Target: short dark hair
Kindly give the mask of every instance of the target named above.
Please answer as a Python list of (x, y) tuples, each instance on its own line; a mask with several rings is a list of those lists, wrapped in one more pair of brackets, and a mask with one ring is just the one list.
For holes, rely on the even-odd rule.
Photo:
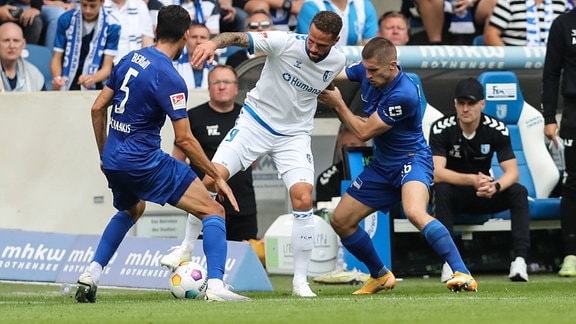
[(362, 58), (367, 59), (376, 58), (378, 63), (387, 63), (393, 60), (397, 60), (397, 54), (395, 45), (388, 39), (384, 37), (375, 37), (370, 40), (364, 47), (362, 51)]
[(378, 20), (378, 26), (380, 26), (382, 22), (383, 21), (388, 18), (393, 17), (401, 18), (406, 22), (406, 26), (407, 26), (409, 30), (409, 21), (407, 17), (402, 13), (398, 11), (388, 11), (384, 13), (383, 13)]
[(342, 27), (342, 21), (341, 17), (337, 14), (333, 12), (329, 11), (321, 11), (316, 14), (312, 20), (311, 24), (313, 24), (320, 32), (325, 33), (332, 34), (334, 38), (338, 37)]
[(157, 40), (162, 40), (173, 43), (178, 42), (189, 28), (192, 22), (189, 12), (181, 6), (177, 5), (171, 5), (160, 8), (158, 15), (158, 22), (156, 28), (156, 34)]
[(223, 64), (217, 64), (219, 65), (215, 65), (209, 72), (208, 74), (208, 78), (209, 80), (211, 75), (215, 70), (220, 69), (230, 70), (234, 75), (237, 82), (238, 77), (237, 72), (232, 66)]

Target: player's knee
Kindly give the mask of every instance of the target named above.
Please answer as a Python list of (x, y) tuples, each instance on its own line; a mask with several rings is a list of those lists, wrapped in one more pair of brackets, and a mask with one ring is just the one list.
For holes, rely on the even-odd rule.
[(312, 185), (303, 182), (299, 183), (293, 185), (290, 189), (290, 195), (292, 204), (294, 209), (299, 210), (307, 210), (312, 208)]
[(134, 222), (138, 221), (139, 219), (143, 214), (145, 210), (145, 205), (146, 207), (145, 201), (143, 201), (141, 200), (129, 210), (127, 211), (128, 215), (132, 218)]

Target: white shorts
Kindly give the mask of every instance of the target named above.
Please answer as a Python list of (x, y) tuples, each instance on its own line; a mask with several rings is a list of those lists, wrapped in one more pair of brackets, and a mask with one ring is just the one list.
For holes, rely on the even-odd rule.
[[(235, 127), (231, 129), (221, 143), (211, 161), (220, 164), (227, 168), (231, 176), (242, 170), (247, 169), (257, 159), (266, 154), (271, 157), (278, 171), (283, 178), (288, 189), (295, 182), (301, 182), (314, 183), (314, 163), (311, 148), (311, 139), (309, 135), (284, 136), (272, 134), (269, 130), (243, 109), (237, 119)], [(290, 179), (299, 179), (296, 181), (289, 181), (284, 177), (286, 173), (292, 170), (298, 174), (297, 176), (290, 172)]]

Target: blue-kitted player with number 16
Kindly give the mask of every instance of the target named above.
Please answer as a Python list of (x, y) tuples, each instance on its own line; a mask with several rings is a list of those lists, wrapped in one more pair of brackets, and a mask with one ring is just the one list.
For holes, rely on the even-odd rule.
[[(114, 69), (107, 84), (96, 99), (92, 107), (92, 121), (103, 170), (113, 194), (113, 204), (118, 210), (104, 230), (93, 260), (78, 280), (78, 288), (75, 297), (78, 302), (95, 302), (97, 286), (103, 269), (109, 262), (127, 232), (143, 213), (145, 208), (145, 201), (150, 201), (163, 205), (168, 203), (202, 219), (204, 231), (204, 252), (207, 258), (208, 284), (205, 299), (211, 301), (248, 300), (249, 298), (235, 294), (224, 287), (223, 278), (227, 250), (224, 208), (212, 198), (196, 174), (186, 165), (161, 150), (160, 131), (168, 114), (174, 128), (175, 142), (191, 161), (216, 180), (218, 192), (229, 199), (234, 207), (239, 209), (229, 186), (206, 156), (198, 142), (191, 132), (186, 107), (188, 93), (186, 84), (172, 65), (172, 59), (179, 57), (186, 43), (191, 19), (189, 13), (180, 6), (166, 6), (159, 11), (156, 32), (157, 42), (154, 46), (131, 52), (124, 57)], [(107, 108), (112, 105), (111, 119), (108, 124)]]

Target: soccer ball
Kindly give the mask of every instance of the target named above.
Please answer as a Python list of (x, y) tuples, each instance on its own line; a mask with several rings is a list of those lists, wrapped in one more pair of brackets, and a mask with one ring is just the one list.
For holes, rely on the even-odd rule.
[(181, 263), (171, 275), (169, 279), (169, 285), (172, 295), (176, 298), (183, 298), (194, 299), (203, 297), (207, 288), (208, 280), (207, 272), (205, 268), (199, 264), (191, 261), (187, 261)]

